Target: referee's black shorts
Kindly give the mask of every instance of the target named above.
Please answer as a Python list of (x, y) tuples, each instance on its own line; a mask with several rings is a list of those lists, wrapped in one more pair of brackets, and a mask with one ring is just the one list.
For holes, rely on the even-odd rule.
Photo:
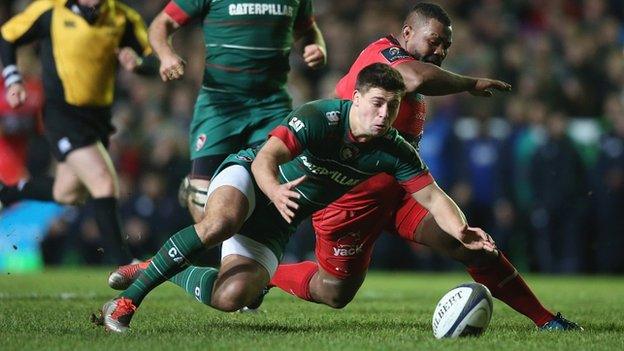
[(94, 144), (98, 141), (101, 141), (105, 147), (108, 147), (110, 136), (115, 130), (111, 122), (112, 115), (110, 107), (85, 107), (73, 106), (63, 102), (49, 101), (45, 104), (43, 116), (44, 124), (44, 134), (51, 147), (52, 153), (57, 160), (63, 162), (69, 153), (77, 149)]

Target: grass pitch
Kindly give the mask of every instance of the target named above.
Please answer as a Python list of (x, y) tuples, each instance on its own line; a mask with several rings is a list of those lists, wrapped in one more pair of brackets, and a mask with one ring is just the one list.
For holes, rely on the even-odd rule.
[(471, 280), (466, 274), (371, 273), (354, 301), (342, 311), (299, 300), (276, 289), (270, 292), (261, 308), (263, 312), (256, 314), (224, 313), (213, 310), (199, 303), (172, 284), (166, 283), (150, 294), (134, 317), (131, 331), (123, 335), (110, 334), (90, 324), (88, 316), (117, 294), (106, 286), (107, 271), (82, 269), (70, 270), (64, 269), (29, 275), (4, 275), (0, 277), (0, 350), (133, 350), (315, 350), (537, 350), (624, 350), (624, 277), (568, 277), (528, 276), (528, 281), (545, 304), (585, 327), (585, 332), (551, 333), (538, 332), (530, 321), (496, 300), (493, 317), (489, 328), (482, 337), (450, 340), (433, 339), (430, 323), (435, 304), (446, 291), (458, 284)]

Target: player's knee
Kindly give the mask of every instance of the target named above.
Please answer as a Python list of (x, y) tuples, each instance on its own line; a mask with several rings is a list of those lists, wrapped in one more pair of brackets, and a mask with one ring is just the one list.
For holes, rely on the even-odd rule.
[(91, 196), (95, 198), (106, 197), (110, 197), (117, 196), (117, 185), (116, 181), (113, 176), (107, 172), (103, 171), (98, 173), (98, 179), (97, 183), (90, 186), (91, 191)]
[(249, 304), (253, 299), (247, 291), (247, 285), (243, 282), (229, 283), (227, 287), (216, 290), (212, 297), (211, 305), (216, 309), (226, 312), (231, 312), (239, 310)]
[(223, 241), (234, 235), (240, 226), (240, 222), (233, 218), (225, 218), (214, 216), (207, 216), (196, 225), (198, 235), (202, 241), (202, 242)]
[(345, 307), (353, 300), (354, 296), (352, 295), (347, 295), (341, 294), (339, 295), (331, 296), (327, 299), (326, 304), (331, 307), (335, 309), (341, 309)]
[(61, 204), (68, 205), (80, 205), (84, 203), (87, 197), (87, 193), (85, 189), (81, 187), (69, 190), (65, 189), (53, 189), (53, 197), (55, 201)]
[(323, 299), (325, 304), (333, 308), (337, 309), (341, 309), (348, 305), (353, 299), (357, 290), (353, 291), (350, 289), (346, 289), (338, 284), (337, 288), (332, 289), (330, 288), (325, 288)]

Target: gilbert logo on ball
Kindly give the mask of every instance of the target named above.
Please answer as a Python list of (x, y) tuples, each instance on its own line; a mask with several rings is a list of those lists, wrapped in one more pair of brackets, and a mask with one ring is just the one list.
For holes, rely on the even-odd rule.
[(493, 312), (492, 297), (488, 289), (484, 285), (477, 283), (467, 283), (458, 286), (447, 293), (442, 297), (438, 303), (434, 312), (432, 322), (433, 334), (437, 339), (444, 338), (452, 338), (468, 336), (479, 336), (484, 332), (489, 324)]

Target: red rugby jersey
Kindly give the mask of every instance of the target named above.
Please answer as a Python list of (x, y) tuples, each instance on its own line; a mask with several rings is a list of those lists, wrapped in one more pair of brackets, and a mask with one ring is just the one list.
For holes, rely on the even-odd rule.
[[(367, 66), (374, 63), (383, 63), (391, 66), (395, 66), (402, 63), (417, 60), (402, 48), (396, 39), (392, 36), (387, 36), (376, 41), (371, 44), (362, 51), (351, 67), (348, 73), (338, 83), (335, 90), (337, 97), (344, 99), (351, 99), (355, 86), (357, 76), (362, 69)], [(401, 132), (410, 136), (419, 138), (423, 131), (426, 109), (424, 98), (421, 94), (415, 93), (408, 93), (401, 103), (398, 116), (393, 126)]]

